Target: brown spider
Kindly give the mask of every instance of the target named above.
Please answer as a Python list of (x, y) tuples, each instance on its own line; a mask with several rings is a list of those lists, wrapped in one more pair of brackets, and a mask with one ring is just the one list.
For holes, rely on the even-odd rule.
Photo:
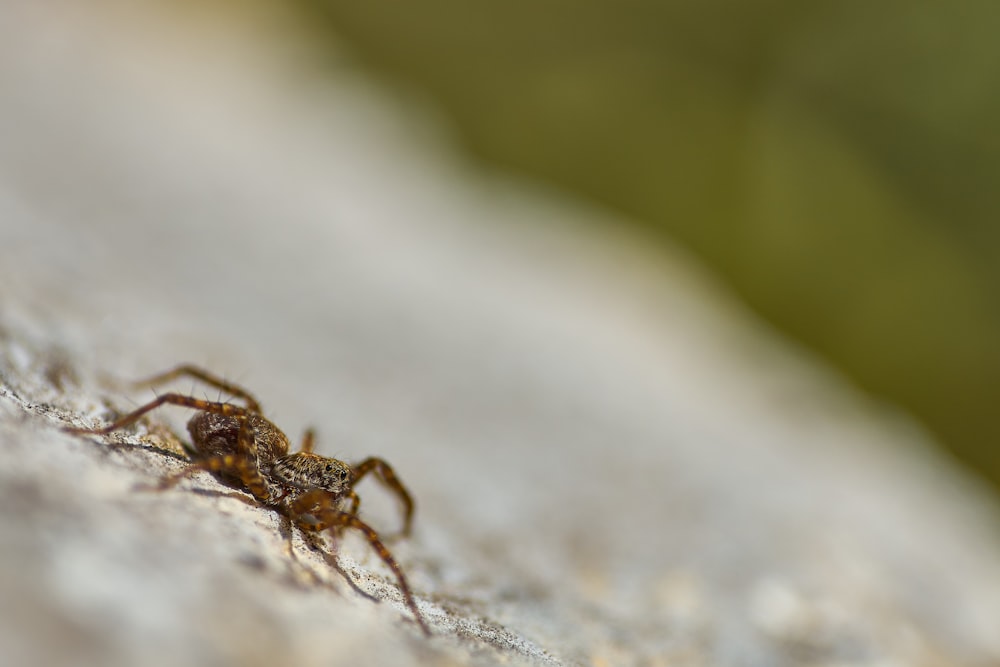
[(245, 390), (194, 366), (182, 365), (136, 384), (151, 387), (185, 376), (194, 378), (244, 401), (245, 407), (229, 403), (203, 400), (176, 393), (166, 393), (103, 428), (67, 428), (68, 433), (105, 435), (135, 422), (143, 415), (165, 404), (182, 406), (198, 410), (186, 425), (192, 440), (192, 466), (161, 481), (159, 489), (167, 489), (198, 470), (212, 471), (230, 484), (248, 491), (261, 503), (281, 513), (304, 531), (317, 532), (329, 529), (336, 535), (345, 528), (353, 528), (361, 532), (378, 555), (395, 574), (405, 601), (424, 633), (430, 635), (429, 627), (417, 607), (405, 575), (374, 529), (357, 517), (360, 499), (353, 488), (366, 474), (373, 473), (400, 498), (404, 507), (403, 535), (409, 535), (414, 506), (411, 496), (387, 463), (380, 458), (368, 458), (352, 467), (340, 460), (313, 454), (313, 430), (306, 430), (300, 451), (289, 454), (290, 443), (286, 435), (262, 415), (259, 403)]

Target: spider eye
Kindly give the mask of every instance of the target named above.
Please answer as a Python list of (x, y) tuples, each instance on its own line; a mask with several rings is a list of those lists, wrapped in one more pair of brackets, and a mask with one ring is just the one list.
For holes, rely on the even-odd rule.
[(328, 472), (332, 471), (333, 467), (332, 464), (327, 464), (325, 468), (325, 471)]

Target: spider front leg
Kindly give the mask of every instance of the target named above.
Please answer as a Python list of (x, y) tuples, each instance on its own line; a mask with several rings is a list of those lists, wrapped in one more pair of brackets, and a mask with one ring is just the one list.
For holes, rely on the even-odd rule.
[(357, 493), (352, 490), (348, 490), (345, 495), (350, 499), (350, 504), (348, 512), (352, 514), (357, 515), (360, 507), (360, 498)]
[[(346, 511), (351, 514), (357, 516), (360, 508), (360, 498), (358, 494), (352, 490), (347, 490), (344, 494), (350, 503)], [(343, 526), (333, 527), (332, 529), (335, 535), (339, 536), (344, 527)]]
[[(381, 482), (393, 491), (402, 502), (404, 511), (404, 521), (402, 535), (410, 536), (414, 509), (414, 503), (411, 495), (399, 479), (390, 465), (382, 459), (376, 457), (372, 457), (352, 466), (353, 476), (350, 485), (352, 489), (367, 473), (374, 472)], [(357, 499), (352, 513), (357, 513)]]
[(313, 489), (302, 494), (289, 504), (291, 518), (302, 530), (316, 532), (328, 529), (353, 528), (364, 535), (373, 549), (396, 576), (404, 601), (413, 614), (425, 635), (430, 636), (431, 632), (418, 608), (407, 580), (402, 569), (380, 539), (377, 532), (354, 514), (337, 509), (338, 496), (319, 489)]

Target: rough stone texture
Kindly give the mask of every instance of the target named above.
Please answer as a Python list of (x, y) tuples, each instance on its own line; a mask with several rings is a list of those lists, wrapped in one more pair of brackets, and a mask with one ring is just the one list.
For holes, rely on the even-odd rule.
[[(912, 423), (857, 395), (718, 294), (696, 265), (594, 231), (597, 214), (496, 179), (471, 176), (442, 157), (425, 124), (401, 122), (385, 99), (345, 73), (328, 79), (301, 73), (303, 54), (268, 47), (255, 20), (181, 18), (142, 9), (13, 2), (0, 23), (0, 499), (0, 663), (97, 665), (332, 664), (737, 665), (995, 665), (1000, 663), (1000, 536), (993, 502), (933, 450)], [(321, 452), (351, 460), (375, 453), (391, 461), (418, 498), (416, 535), (390, 545), (408, 573), (436, 636), (425, 640), (411, 621), (389, 574), (357, 537), (339, 545), (342, 575), (297, 535), (290, 554), (276, 518), (202, 473), (164, 494), (142, 488), (184, 465), (176, 437), (188, 413), (166, 409), (114, 438), (71, 437), (58, 430), (64, 424), (98, 424), (150, 397), (123, 384), (181, 361), (197, 362), (249, 387), (292, 437), (310, 423), (318, 428)], [(389, 531), (397, 525), (396, 506), (376, 485), (364, 485), (365, 517)]]

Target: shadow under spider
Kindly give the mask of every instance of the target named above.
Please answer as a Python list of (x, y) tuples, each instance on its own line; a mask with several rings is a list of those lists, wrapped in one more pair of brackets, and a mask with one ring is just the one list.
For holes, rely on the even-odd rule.
[[(321, 556), (327, 564), (338, 573), (357, 594), (375, 603), (380, 603), (381, 599), (361, 588), (351, 575), (342, 567), (336, 553), (330, 553), (327, 549), (336, 549), (336, 545), (322, 544), (320, 536), (300, 530), (303, 541), (309, 549)], [(339, 593), (338, 589), (319, 575), (299, 558), (293, 543), (294, 525), (291, 519), (276, 509), (266, 508), (276, 513), (279, 519), (279, 534), (285, 539), (287, 551), (290, 557), (308, 576), (312, 582)], [(254, 509), (262, 509), (261, 505), (252, 498), (236, 491), (222, 491), (195, 487), (187, 490), (188, 492), (205, 497), (234, 499)], [(140, 483), (133, 488), (137, 491), (163, 492), (159, 486)]]
[[(337, 545), (321, 544), (321, 538), (317, 535), (303, 531), (299, 531), (303, 541), (310, 550), (320, 555), (329, 567), (337, 571), (354, 591), (361, 596), (373, 602), (380, 603), (381, 599), (362, 589), (354, 579), (342, 566), (336, 553), (330, 553), (329, 549), (338, 549)], [(309, 574), (313, 581), (337, 592), (337, 590), (305, 564), (301, 560), (296, 553), (293, 541), (293, 537), (295, 532), (293, 523), (289, 517), (279, 513), (280, 524), (279, 532), (286, 541), (286, 547), (290, 557), (305, 571)]]
[(137, 442), (129, 442), (125, 440), (112, 440), (101, 443), (88, 439), (84, 441), (91, 444), (102, 457), (108, 458), (110, 454), (122, 451), (132, 451), (139, 450), (169, 458), (182, 463), (190, 464), (191, 460), (188, 456), (158, 444), (141, 440)]

